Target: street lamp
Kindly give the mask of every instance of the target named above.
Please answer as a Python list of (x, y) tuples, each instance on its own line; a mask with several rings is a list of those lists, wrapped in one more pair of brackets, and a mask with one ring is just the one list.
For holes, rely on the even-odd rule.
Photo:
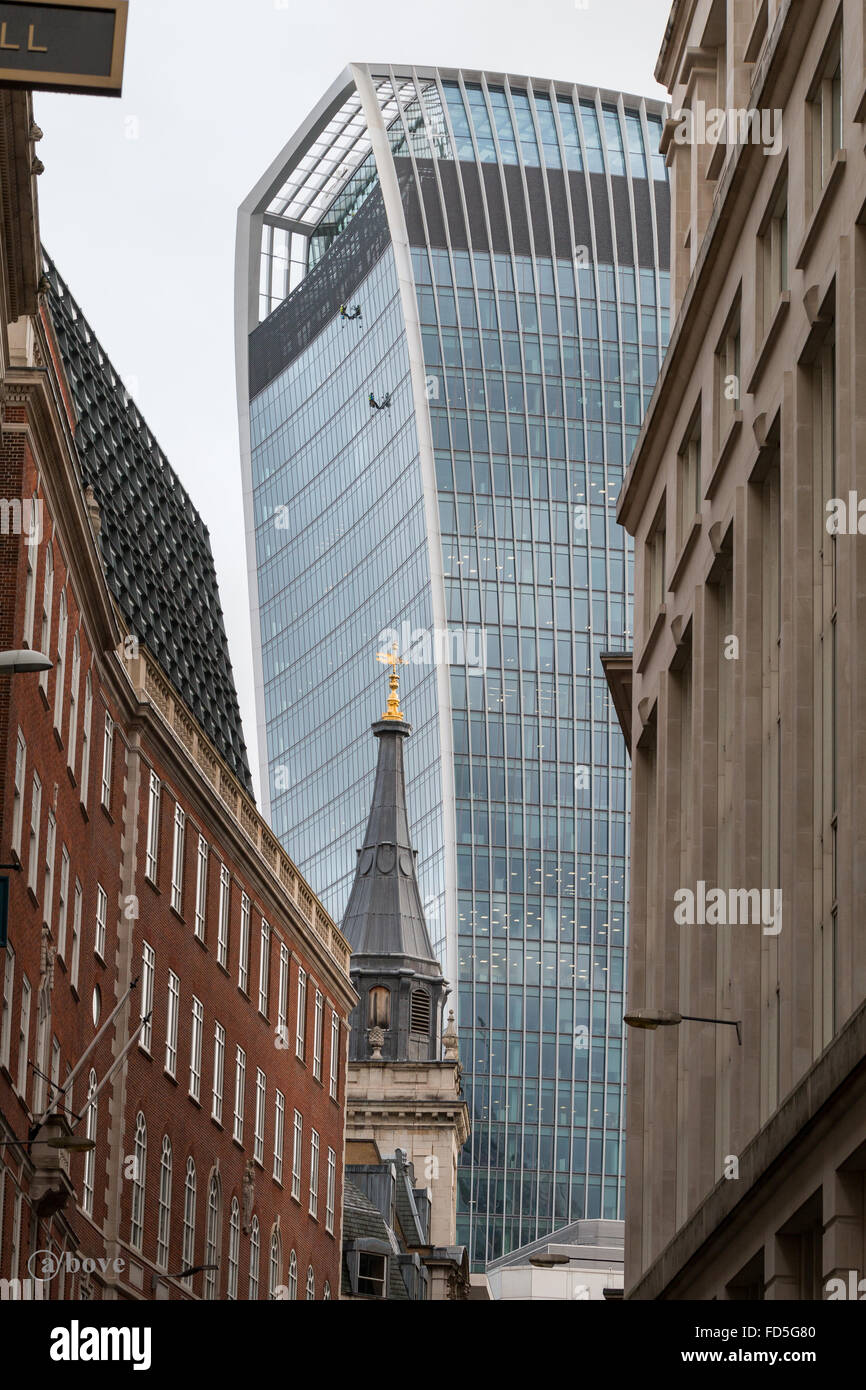
[(53, 663), (48, 656), (40, 652), (24, 649), (0, 652), (0, 672), (10, 674), (40, 672), (48, 671), (53, 668)]
[(218, 1270), (220, 1267), (218, 1263), (206, 1263), (195, 1266), (186, 1267), (176, 1274), (164, 1274), (156, 1271), (152, 1274), (151, 1283), (151, 1292), (155, 1290), (160, 1281), (166, 1279), (174, 1279), (189, 1278), (201, 1272)]
[(654, 1031), (660, 1026), (677, 1026), (683, 1021), (695, 1021), (736, 1027), (738, 1044), (742, 1046), (741, 1021), (688, 1015), (683, 1015), (676, 1011), (662, 1010), (638, 1009), (623, 1016), (627, 1026)]
[(37, 1142), (42, 1143), (47, 1147), (57, 1150), (76, 1153), (83, 1152), (88, 1152), (96, 1148), (96, 1143), (94, 1139), (72, 1134), (65, 1135), (61, 1134), (42, 1140), (36, 1140), (35, 1133), (31, 1133), (26, 1140), (16, 1138), (0, 1140), (0, 1146), (12, 1146), (16, 1145), (27, 1146)]

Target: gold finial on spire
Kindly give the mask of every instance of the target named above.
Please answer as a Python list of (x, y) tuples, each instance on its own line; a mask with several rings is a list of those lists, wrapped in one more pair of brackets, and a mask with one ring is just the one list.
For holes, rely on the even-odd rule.
[(399, 681), (398, 668), (400, 664), (406, 664), (406, 659), (398, 656), (398, 644), (395, 642), (391, 653), (380, 652), (376, 654), (378, 661), (391, 667), (390, 678), (390, 693), (388, 698), (386, 710), (381, 716), (382, 720), (402, 721), (404, 717), (403, 713), (399, 706)]

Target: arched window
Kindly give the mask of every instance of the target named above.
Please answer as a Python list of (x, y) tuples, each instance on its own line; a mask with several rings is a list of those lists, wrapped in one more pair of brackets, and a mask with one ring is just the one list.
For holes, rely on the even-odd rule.
[[(184, 1198), (183, 1241), (182, 1263), (184, 1268), (194, 1267), (195, 1262), (196, 1199), (197, 1193), (196, 1171), (193, 1159), (189, 1157), (187, 1161)], [(184, 1282), (188, 1288), (192, 1287), (192, 1276), (186, 1278)]]
[(329, 1281), (325, 1281), (323, 1292), (323, 1301), (331, 1301), (331, 1292), (330, 1285)]
[(288, 1279), (288, 1296), (290, 1300), (297, 1300), (297, 1258), (295, 1250), (292, 1249), (289, 1262)]
[(69, 768), (74, 776), (76, 764), (78, 708), (80, 677), (80, 635), (76, 631), (73, 641), (73, 650), (70, 689), (69, 735), (68, 739), (67, 758)]
[(387, 987), (380, 985), (370, 989), (368, 996), (368, 1027), (390, 1028), (390, 992)]
[(240, 1211), (237, 1198), (233, 1198), (230, 1211), (228, 1262), (227, 1298), (233, 1300), (237, 1298), (240, 1247)]
[(410, 1027), (412, 1032), (429, 1036), (430, 1028), (430, 994), (424, 989), (419, 988), (412, 991), (411, 998)]
[(258, 1218), (254, 1216), (251, 1224), (250, 1243), (249, 1286), (249, 1292), (248, 1296), (250, 1301), (257, 1300), (259, 1296), (259, 1271), (260, 1239)]
[(136, 1129), (135, 1133), (130, 1237), (130, 1243), (134, 1249), (141, 1249), (143, 1232), (147, 1143), (146, 1122), (143, 1113), (139, 1110), (136, 1120)]
[(268, 1295), (271, 1300), (275, 1299), (277, 1289), (281, 1281), (281, 1237), (278, 1229), (275, 1225), (271, 1234), (269, 1270), (269, 1288)]
[(80, 800), (86, 807), (89, 785), (89, 775), (92, 711), (92, 677), (89, 670), (86, 677), (82, 734), (82, 762), (80, 782)]
[(66, 591), (65, 586), (60, 595), (59, 612), (57, 654), (55, 664), (56, 675), (54, 709), (54, 727), (61, 733), (64, 691), (65, 666), (68, 630), (68, 611)]
[[(204, 1264), (218, 1266), (221, 1246), (221, 1187), (218, 1175), (214, 1173), (211, 1177), (208, 1192), (208, 1200), (205, 1257)], [(204, 1278), (204, 1299), (213, 1301), (217, 1296), (218, 1268), (205, 1269)]]
[(306, 1286), (306, 1298), (309, 1302), (315, 1300), (315, 1279), (312, 1264), (308, 1268)]
[[(83, 1209), (89, 1215), (93, 1216), (95, 1183), (95, 1148), (85, 1153), (83, 1188)], [(88, 1102), (86, 1125), (86, 1138), (94, 1141), (97, 1135), (98, 1115), (98, 1102), (94, 1099), (97, 1086), (97, 1076), (95, 1070), (90, 1069), (88, 1086)]]
[[(53, 550), (50, 541), (46, 548), (45, 574), (43, 585), (43, 596), (40, 649), (44, 655), (50, 655), (51, 626), (53, 611), (53, 595), (54, 573)], [(47, 697), (48, 672), (43, 670), (39, 677), (39, 687)]]
[(167, 1268), (169, 1259), (172, 1177), (172, 1148), (168, 1136), (163, 1137), (160, 1165), (160, 1184), (159, 1191), (157, 1248), (156, 1261), (162, 1268)]

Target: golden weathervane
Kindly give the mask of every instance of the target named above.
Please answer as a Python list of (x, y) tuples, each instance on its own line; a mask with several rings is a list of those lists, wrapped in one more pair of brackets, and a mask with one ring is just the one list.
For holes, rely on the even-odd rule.
[(398, 656), (398, 644), (395, 642), (391, 653), (381, 652), (376, 654), (378, 661), (391, 667), (390, 678), (390, 693), (388, 698), (386, 710), (381, 716), (382, 720), (402, 721), (404, 716), (399, 706), (399, 681), (398, 668), (400, 664), (406, 664), (406, 659)]

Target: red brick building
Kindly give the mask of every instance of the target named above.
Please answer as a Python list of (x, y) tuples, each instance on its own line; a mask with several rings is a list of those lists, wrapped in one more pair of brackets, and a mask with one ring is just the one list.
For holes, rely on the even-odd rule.
[[(346, 942), (255, 810), (206, 530), (59, 276), (39, 250), (31, 102), (25, 93), (0, 92), (0, 512), (0, 652), (28, 648), (49, 654), (54, 668), (40, 675), (0, 673), (0, 861), (9, 880), (8, 945), (0, 950), (0, 1281), (45, 1276), (45, 1282), (22, 1292), (53, 1298), (338, 1298), (339, 1292), (347, 1019), (354, 1001)], [(96, 1140), (87, 1153), (69, 1151), (70, 1135)]]

